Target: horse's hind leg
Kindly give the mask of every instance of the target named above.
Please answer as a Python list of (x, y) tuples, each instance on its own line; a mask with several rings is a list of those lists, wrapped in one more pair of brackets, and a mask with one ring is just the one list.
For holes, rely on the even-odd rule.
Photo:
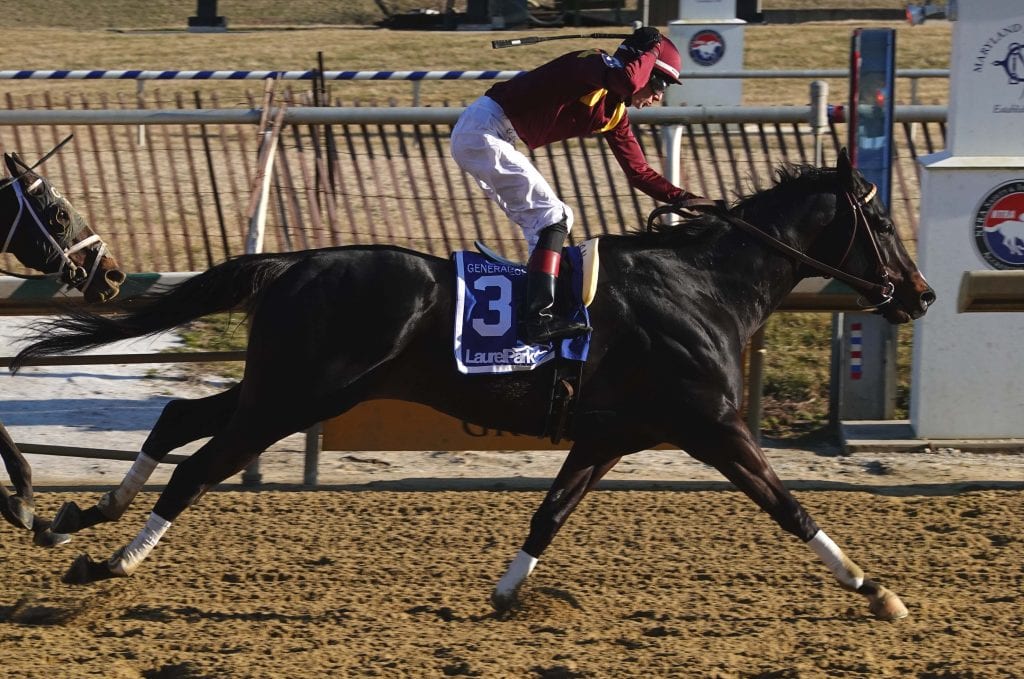
[(880, 619), (893, 620), (906, 617), (907, 610), (897, 595), (866, 577), (861, 568), (846, 556), (840, 548), (817, 525), (805, 509), (784, 486), (768, 462), (763, 452), (738, 414), (734, 412), (726, 422), (718, 423), (702, 432), (688, 431), (683, 441), (677, 442), (693, 457), (715, 467), (766, 512), (786, 531), (801, 539), (826, 565), (844, 588), (860, 593), (868, 599), (870, 611)]
[(176, 399), (167, 403), (133, 464), (117, 488), (104, 494), (94, 507), (83, 510), (74, 502), (65, 503), (54, 518), (54, 529), (68, 533), (73, 533), (100, 523), (119, 520), (161, 461), (172, 450), (195, 440), (214, 435), (224, 427), (237, 407), (241, 383), (221, 393), (198, 399)]
[(85, 554), (78, 557), (64, 576), (64, 582), (70, 584), (82, 584), (114, 577), (125, 577), (131, 575), (151, 552), (176, 518), (210, 489), (231, 476), (240, 472), (274, 442), (303, 427), (271, 433), (265, 428), (257, 432), (253, 423), (260, 420), (249, 419), (245, 425), (236, 418), (186, 460), (178, 465), (150, 515), (145, 526), (131, 542), (118, 550), (107, 561), (94, 562)]
[(518, 591), (538, 562), (540, 556), (550, 544), (571, 513), (588, 492), (593, 489), (603, 476), (617, 464), (623, 454), (636, 451), (576, 442), (570, 452), (540, 507), (533, 515), (528, 536), (520, 550), (496, 585), (491, 597), (492, 604), (499, 612), (508, 609), (515, 603)]

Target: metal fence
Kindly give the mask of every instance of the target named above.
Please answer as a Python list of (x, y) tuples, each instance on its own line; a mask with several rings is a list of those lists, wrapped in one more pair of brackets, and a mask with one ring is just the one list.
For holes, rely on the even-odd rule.
[[(0, 148), (34, 160), (71, 132), (76, 137), (41, 170), (70, 197), (130, 271), (197, 271), (244, 251), (259, 139), (260, 104), (252, 97), (249, 110), (220, 108), (216, 97), (197, 92), (190, 98), (176, 94), (174, 110), (155, 109), (143, 98), (94, 101), (44, 98), (30, 107), (7, 100), (7, 110), (0, 110)], [(525, 257), (520, 234), (449, 157), (447, 138), (461, 108), (313, 108), (308, 96), (284, 93), (289, 108), (274, 167), (264, 250), (281, 251), (354, 243), (392, 243), (444, 256), (481, 238), (511, 257)], [(697, 194), (730, 199), (768, 186), (780, 163), (812, 163), (816, 138), (809, 124), (810, 107), (713, 110), (696, 107), (648, 109), (631, 114), (637, 137), (653, 167), (660, 170), (665, 156), (665, 124), (682, 124), (681, 184)], [(639, 228), (656, 202), (628, 186), (607, 146), (598, 137), (566, 141), (530, 153), (534, 162), (578, 213), (574, 239)], [(897, 106), (897, 138), (891, 209), (907, 238), (916, 237), (919, 191), (917, 156), (945, 146), (944, 108), (938, 107)], [(826, 162), (846, 141), (846, 125), (832, 122), (826, 132)]]

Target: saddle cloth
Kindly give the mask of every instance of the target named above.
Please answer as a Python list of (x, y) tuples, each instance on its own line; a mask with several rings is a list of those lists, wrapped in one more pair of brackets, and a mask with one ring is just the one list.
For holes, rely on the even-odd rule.
[[(458, 371), (465, 374), (489, 374), (531, 370), (557, 357), (585, 362), (591, 333), (546, 344), (527, 345), (517, 340), (517, 316), (526, 287), (526, 266), (507, 261), (498, 261), (472, 251), (459, 251), (454, 253), (456, 288), (454, 351)], [(564, 280), (560, 280), (556, 311), (589, 325), (589, 315), (582, 299), (584, 288), (584, 253), (587, 247), (565, 247), (563, 254), (563, 279), (568, 278), (571, 302), (564, 305), (560, 304)], [(588, 297), (592, 299), (596, 281), (596, 241), (588, 242), (591, 274), (586, 277)]]

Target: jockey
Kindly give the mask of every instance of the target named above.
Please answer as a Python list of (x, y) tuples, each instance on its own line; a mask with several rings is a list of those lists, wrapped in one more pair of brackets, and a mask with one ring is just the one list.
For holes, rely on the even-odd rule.
[(587, 325), (553, 316), (552, 311), (562, 246), (573, 223), (573, 210), (561, 200), (526, 155), (514, 148), (520, 139), (530, 149), (571, 138), (599, 134), (603, 135), (632, 186), (661, 202), (675, 202), (696, 197), (673, 185), (650, 166), (633, 134), (626, 110), (631, 105), (639, 109), (660, 102), (668, 85), (679, 82), (681, 59), (676, 46), (651, 26), (638, 29), (620, 45), (614, 55), (595, 49), (568, 53), (508, 81), (496, 83), (464, 111), (451, 134), (451, 156), (525, 233), (529, 253), (526, 300), (518, 331), (520, 339), (528, 343), (541, 343), (590, 331)]

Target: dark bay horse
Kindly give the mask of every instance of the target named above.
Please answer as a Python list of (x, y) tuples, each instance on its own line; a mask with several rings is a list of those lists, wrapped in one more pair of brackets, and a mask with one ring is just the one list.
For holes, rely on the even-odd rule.
[[(818, 526), (777, 477), (741, 416), (741, 349), (801, 278), (828, 272), (859, 287), (867, 302), (893, 324), (923, 316), (935, 295), (903, 247), (882, 202), (842, 151), (836, 168), (784, 167), (773, 187), (673, 228), (600, 238), (600, 276), (590, 315), (594, 329), (566, 461), (531, 522), (528, 537), (491, 596), (497, 609), (512, 605), (519, 588), (576, 505), (622, 457), (666, 442), (713, 466), (823, 560), (842, 586), (865, 596), (874, 615), (891, 620), (907, 614), (899, 597), (867, 577)], [(170, 450), (202, 437), (213, 437), (175, 470), (141, 533), (104, 562), (81, 555), (64, 576), (67, 583), (83, 583), (133, 573), (175, 519), (212, 487), (241, 470), (275, 441), (376, 397), (414, 401), (491, 429), (542, 435), (552, 382), (551, 367), (503, 375), (465, 375), (453, 366), (453, 269), (451, 261), (390, 246), (353, 246), (284, 254), (254, 255), (231, 260), (152, 298), (148, 305), (115, 318), (74, 311), (47, 323), (19, 358), (68, 352), (163, 331), (210, 313), (245, 307), (251, 318), (244, 378), (238, 385), (212, 397), (169, 402), (121, 485), (86, 511), (69, 502), (54, 521), (58, 530), (73, 531), (120, 517), (154, 467)]]
[[(102, 240), (92, 232), (85, 220), (49, 182), (13, 153), (3, 155), (9, 176), (0, 181), (0, 253), (11, 253), (25, 266), (55, 277), (68, 287), (80, 290), (87, 302), (98, 303), (115, 299), (126, 277)], [(16, 491), (14, 496), (0, 483), (0, 512), (6, 520), (17, 527), (33, 530), (37, 544), (49, 546), (67, 540), (66, 536), (54, 535), (49, 529), (49, 521), (35, 517), (30, 467), (5, 428), (0, 422), (0, 454)]]

